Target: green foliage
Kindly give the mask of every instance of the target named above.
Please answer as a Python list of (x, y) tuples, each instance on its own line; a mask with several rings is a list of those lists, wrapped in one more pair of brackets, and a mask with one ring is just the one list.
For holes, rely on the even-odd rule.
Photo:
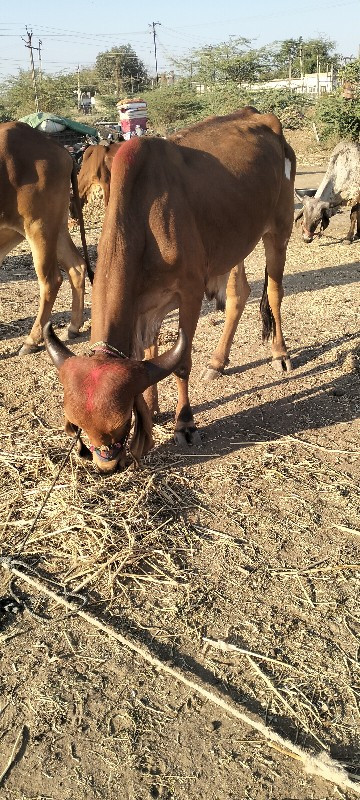
[(223, 83), (236, 81), (239, 83), (256, 81), (261, 79), (268, 69), (266, 48), (256, 49), (250, 49), (250, 40), (242, 37), (230, 37), (229, 41), (213, 46), (209, 46), (196, 50), (190, 51), (189, 56), (181, 62), (174, 61), (174, 65), (194, 81), (207, 86), (218, 82)]
[(289, 64), (291, 61), (291, 73), (293, 78), (300, 78), (302, 69), (303, 74), (316, 72), (318, 60), (322, 71), (328, 66), (333, 65), (336, 69), (340, 63), (340, 57), (335, 51), (335, 42), (325, 37), (321, 37), (305, 40), (300, 37), (296, 39), (288, 39), (280, 42), (276, 42), (267, 49), (272, 62), (272, 78), (283, 78), (288, 76), (289, 72)]
[(360, 58), (348, 63), (347, 65), (340, 70), (339, 75), (340, 80), (349, 84), (353, 87), (354, 91), (356, 97), (360, 97)]
[(100, 91), (107, 93), (114, 93), (117, 99), (133, 90), (136, 92), (141, 91), (148, 81), (147, 73), (144, 64), (137, 56), (130, 44), (114, 47), (107, 51), (98, 54), (95, 64), (95, 69), (98, 79), (99, 87)]
[[(39, 74), (36, 75), (37, 91), (40, 111), (54, 113), (66, 116), (72, 116), (77, 108), (77, 89), (78, 77), (76, 73), (62, 75), (43, 75), (41, 80)], [(10, 78), (3, 86), (2, 97), (2, 102), (11, 119), (17, 119), (35, 111), (35, 97), (32, 77), (30, 71), (20, 71), (18, 76)]]
[(251, 92), (252, 103), (259, 111), (266, 112), (272, 112), (278, 116), (284, 127), (292, 129), (301, 128), (307, 124), (306, 111), (312, 106), (314, 101), (306, 95), (300, 94), (288, 89), (268, 89), (262, 90), (258, 90)]
[(199, 94), (184, 81), (177, 83), (173, 86), (160, 88), (145, 93), (144, 97), (148, 104), (149, 124), (153, 129), (162, 133), (169, 133), (212, 115), (223, 114), (228, 114), (246, 105), (254, 105), (259, 111), (266, 112), (272, 111), (279, 117), (284, 127), (293, 128), (301, 127), (307, 124), (306, 111), (313, 102), (306, 97), (284, 89), (252, 90), (246, 89), (231, 81), (222, 85), (216, 84)]
[(199, 95), (184, 82), (179, 82), (172, 86), (157, 88), (151, 91), (146, 92), (142, 95), (146, 101), (148, 106), (148, 112), (149, 126), (158, 132), (162, 133), (183, 127), (204, 118), (208, 115), (204, 109), (204, 105), (201, 94)]
[(360, 133), (360, 98), (353, 100), (344, 99), (339, 93), (332, 93), (320, 96), (315, 111), (315, 119), (321, 138), (334, 143), (340, 139), (349, 139), (358, 140)]

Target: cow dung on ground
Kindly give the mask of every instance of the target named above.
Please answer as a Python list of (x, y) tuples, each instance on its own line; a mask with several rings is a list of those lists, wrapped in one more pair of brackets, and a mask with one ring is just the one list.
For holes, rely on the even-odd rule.
[[(155, 428), (156, 446), (137, 473), (130, 470), (104, 480), (73, 454), (61, 473), (33, 532), (20, 549), (61, 463), (68, 441), (62, 429), (61, 386), (45, 352), (20, 358), (17, 353), (36, 310), (38, 286), (26, 244), (7, 257), (0, 271), (1, 328), (0, 453), (1, 553), (20, 555), (44, 575), (87, 597), (89, 611), (197, 681), (202, 681), (244, 710), (312, 753), (324, 747), (351, 772), (359, 773), (359, 738), (360, 690), (358, 677), (360, 560), (359, 555), (359, 311), (360, 243), (345, 249), (339, 239), (349, 217), (345, 209), (308, 248), (295, 229), (289, 245), (284, 285), (283, 323), (295, 370), (283, 378), (271, 372), (269, 348), (262, 346), (258, 305), (262, 291), (264, 262), (261, 245), (246, 262), (252, 292), (236, 336), (225, 376), (208, 385), (197, 378), (219, 337), (223, 316), (205, 301), (194, 342), (191, 395), (202, 438), (202, 446), (182, 451), (172, 442), (172, 411), (177, 390), (171, 376), (160, 385), (161, 416)], [(79, 620), (16, 580), (15, 597), (1, 607), (1, 659), (0, 768), (2, 797), (8, 800), (48, 797), (57, 800), (104, 798), (201, 800), (353, 798), (353, 794), (305, 773), (299, 763), (267, 745), (262, 737)], [(312, 188), (319, 184), (329, 156), (304, 131), (286, 134), (298, 155), (297, 187)], [(85, 209), (89, 250), (94, 262), (103, 210), (101, 200), (92, 200)], [(70, 286), (64, 280), (53, 313), (54, 328), (65, 338), (70, 306)], [(86, 322), (82, 336), (71, 348), (78, 354), (86, 351), (89, 337), (91, 289), (86, 285)], [(163, 348), (173, 341), (178, 319), (173, 313), (162, 330)], [(203, 639), (235, 644), (242, 652), (223, 652)], [(8, 574), (0, 571), (0, 597), (10, 598)], [(75, 228), (71, 233), (78, 247), (81, 241)]]

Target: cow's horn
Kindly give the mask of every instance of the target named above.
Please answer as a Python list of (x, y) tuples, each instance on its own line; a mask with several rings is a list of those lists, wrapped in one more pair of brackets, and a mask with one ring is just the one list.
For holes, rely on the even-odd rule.
[(178, 338), (174, 346), (169, 350), (156, 358), (144, 361), (143, 363), (149, 379), (149, 385), (153, 385), (175, 371), (178, 366), (179, 366), (187, 348), (187, 338), (185, 332), (181, 329), (179, 329)]
[(43, 335), (46, 349), (55, 366), (59, 369), (67, 358), (74, 356), (74, 355), (57, 336), (54, 331), (51, 322), (47, 322), (43, 329)]

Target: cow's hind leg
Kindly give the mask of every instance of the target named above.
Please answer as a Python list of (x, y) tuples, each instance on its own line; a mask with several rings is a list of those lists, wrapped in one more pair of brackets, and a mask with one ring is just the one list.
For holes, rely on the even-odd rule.
[(211, 357), (209, 364), (202, 372), (201, 377), (206, 381), (210, 381), (220, 376), (223, 372), (227, 363), (231, 347), (238, 324), (248, 298), (250, 294), (250, 288), (245, 273), (244, 262), (241, 262), (231, 270), (228, 280), (226, 290), (225, 321), (224, 328), (218, 344)]
[(49, 319), (59, 288), (62, 282), (62, 277), (57, 263), (56, 250), (56, 232), (48, 230), (44, 231), (41, 222), (32, 224), (30, 229), (26, 231), (26, 237), (31, 247), (35, 270), (39, 281), (40, 297), (38, 313), (35, 322), (20, 351), (20, 355), (28, 354), (37, 350), (43, 338), (42, 331), (44, 326)]
[(175, 429), (174, 438), (176, 443), (182, 445), (191, 445), (200, 443), (200, 437), (195, 424), (189, 397), (189, 389), (188, 385), (192, 362), (191, 355), (192, 343), (198, 320), (200, 313), (203, 295), (197, 295), (191, 289), (186, 294), (186, 304), (181, 303), (179, 310), (179, 327), (183, 329), (187, 338), (187, 348), (181, 363), (175, 372), (178, 392), (178, 399), (175, 418)]
[(284, 293), (282, 281), (286, 257), (286, 244), (281, 244), (282, 238), (272, 233), (268, 233), (263, 236), (266, 258), (266, 268), (264, 289), (260, 305), (263, 327), (263, 340), (268, 340), (272, 334), (272, 363), (275, 370), (280, 373), (289, 372), (292, 368), (282, 331), (280, 309)]
[(61, 229), (58, 240), (57, 253), (58, 260), (67, 273), (70, 281), (72, 293), (72, 308), (71, 319), (68, 330), (69, 338), (75, 338), (78, 334), (83, 321), (85, 282), (85, 277), (86, 269), (84, 261), (74, 244), (66, 226)]

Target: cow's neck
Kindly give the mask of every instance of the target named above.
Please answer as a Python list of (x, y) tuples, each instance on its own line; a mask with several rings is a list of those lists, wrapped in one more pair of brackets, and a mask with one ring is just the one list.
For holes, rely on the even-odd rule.
[(93, 291), (92, 308), (91, 342), (103, 341), (123, 352), (127, 356), (131, 356), (133, 348), (133, 336), (136, 319), (135, 297), (136, 283), (134, 270), (130, 270), (126, 259), (119, 260), (114, 253), (109, 261), (99, 260), (96, 272)]

